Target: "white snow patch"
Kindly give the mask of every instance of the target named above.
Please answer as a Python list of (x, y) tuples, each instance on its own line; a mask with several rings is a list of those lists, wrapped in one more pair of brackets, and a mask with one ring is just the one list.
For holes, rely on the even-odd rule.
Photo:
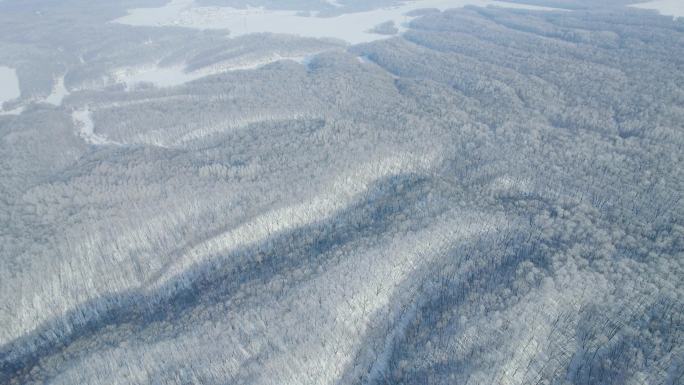
[(87, 107), (83, 109), (72, 111), (72, 118), (74, 123), (79, 130), (79, 135), (87, 142), (94, 145), (121, 145), (118, 143), (110, 140), (104, 136), (95, 133), (94, 123), (92, 119), (91, 111)]
[(280, 61), (287, 60), (294, 61), (303, 65), (308, 66), (313, 58), (313, 57), (322, 52), (311, 52), (313, 53), (298, 55), (283, 55), (275, 53), (268, 54), (257, 58), (243, 58), (216, 64), (193, 72), (205, 76), (219, 73), (242, 70), (248, 70), (257, 69), (266, 65)]
[(2, 111), (2, 107), (3, 103), (14, 99), (18, 98), (21, 94), (19, 86), (19, 80), (16, 73), (16, 70), (8, 67), (0, 66), (0, 111)]
[(675, 18), (684, 17), (684, 0), (655, 0), (655, 1), (633, 4), (629, 6), (633, 7), (643, 9), (655, 10), (664, 15), (671, 16)]
[(181, 65), (167, 67), (153, 66), (133, 67), (129, 67), (118, 69), (111, 74), (111, 77), (115, 83), (124, 83), (129, 90), (142, 83), (150, 83), (158, 87), (169, 87), (183, 84), (201, 77), (201, 75), (185, 72), (185, 66)]
[(21, 105), (11, 110), (5, 111), (0, 110), (0, 116), (17, 115), (21, 115), (25, 109), (25, 106)]
[(327, 3), (335, 7), (342, 7), (343, 5), (336, 0), (326, 0)]
[(529, 192), (531, 188), (528, 180), (524, 179), (515, 179), (508, 176), (503, 176), (495, 179), (490, 185), (493, 191), (497, 191), (502, 192), (506, 191)]
[(118, 69), (111, 73), (109, 79), (108, 83), (124, 83), (128, 91), (142, 84), (147, 83), (151, 84), (158, 88), (173, 87), (208, 76), (233, 71), (257, 69), (265, 65), (283, 60), (291, 60), (307, 66), (315, 54), (291, 56), (284, 56), (274, 53), (262, 57), (233, 60), (228, 62), (224, 62), (209, 66), (193, 71), (186, 71), (186, 64), (163, 67), (155, 64), (136, 67), (127, 67)]
[(362, 64), (369, 64), (373, 62), (369, 60), (367, 56), (363, 55), (359, 56), (357, 56), (357, 61)]
[[(255, 116), (246, 116), (228, 121), (224, 121), (219, 124), (200, 129), (196, 129), (184, 134), (178, 138), (170, 141), (166, 140), (158, 140), (155, 142), (164, 147), (175, 147), (219, 133), (231, 130), (243, 129), (254, 123), (281, 120), (290, 120), (305, 119), (309, 116), (295, 112), (284, 114), (271, 114), (267, 115), (259, 114)], [(141, 142), (146, 143), (150, 143), (149, 135), (145, 135), (140, 137)], [(169, 136), (168, 131), (161, 133), (165, 138)]]
[(51, 93), (44, 101), (48, 103), (56, 106), (60, 106), (64, 98), (70, 94), (70, 93), (66, 88), (64, 84), (64, 76), (58, 78), (55, 84)]
[(406, 25), (412, 18), (405, 14), (417, 9), (431, 8), (444, 9), (462, 7), (466, 5), (491, 6), (537, 10), (553, 10), (554, 8), (524, 5), (490, 0), (434, 0), (410, 1), (400, 6), (376, 9), (368, 11), (344, 14), (334, 17), (303, 16), (299, 11), (270, 10), (263, 8), (238, 9), (229, 7), (197, 7), (192, 0), (175, 0), (162, 7), (156, 8), (140, 8), (128, 10), (129, 14), (113, 22), (137, 26), (178, 26), (202, 29), (228, 29), (233, 37), (254, 33), (265, 32), (296, 35), (304, 37), (325, 38), (336, 38), (354, 44), (382, 39), (388, 37), (368, 32), (380, 22), (393, 21), (399, 26), (400, 32), (406, 30)]

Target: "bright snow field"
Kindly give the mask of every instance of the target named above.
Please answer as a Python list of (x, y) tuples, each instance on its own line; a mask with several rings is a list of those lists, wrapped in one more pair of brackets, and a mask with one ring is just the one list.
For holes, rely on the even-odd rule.
[(20, 97), (19, 81), (15, 69), (7, 67), (0, 66), (0, 106), (1, 108), (3, 103), (14, 99)]
[(420, 9), (439, 9), (460, 8), (467, 5), (484, 6), (495, 6), (536, 10), (554, 10), (552, 8), (485, 0), (434, 0), (410, 1), (400, 6), (374, 9), (369, 11), (343, 14), (335, 17), (306, 16), (296, 11), (286, 11), (257, 8), (238, 9), (229, 7), (197, 7), (192, 0), (174, 0), (160, 8), (141, 8), (129, 10), (129, 14), (114, 21), (119, 23), (136, 26), (178, 26), (202, 29), (228, 29), (233, 37), (262, 32), (297, 35), (303, 37), (326, 38), (335, 38), (355, 44), (382, 39), (388, 36), (370, 32), (374, 27), (381, 23), (392, 21), (398, 26), (400, 32), (405, 31), (405, 24), (413, 18), (406, 13)]
[(656, 0), (648, 2), (640, 3), (630, 5), (633, 7), (645, 9), (655, 10), (664, 15), (672, 16), (676, 18), (679, 17), (684, 17), (684, 1), (680, 0)]

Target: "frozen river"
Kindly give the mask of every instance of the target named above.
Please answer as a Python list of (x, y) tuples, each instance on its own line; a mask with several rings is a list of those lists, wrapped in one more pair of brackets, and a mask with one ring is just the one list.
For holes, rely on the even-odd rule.
[[(374, 27), (384, 22), (393, 21), (400, 33), (406, 30), (406, 24), (413, 18), (406, 14), (417, 9), (434, 8), (441, 10), (469, 5), (486, 6), (499, 6), (540, 10), (554, 10), (549, 8), (508, 3), (489, 0), (432, 0), (410, 1), (400, 6), (380, 8), (362, 12), (346, 13), (333, 17), (321, 17), (314, 13), (295, 11), (273, 10), (263, 8), (199, 7), (191, 0), (173, 0), (162, 7), (130, 9), (128, 15), (114, 22), (137, 26), (179, 26), (200, 29), (228, 29), (232, 37), (264, 32), (296, 35), (304, 37), (323, 38), (335, 38), (354, 44), (386, 38), (388, 36), (370, 32)], [(158, 87), (175, 86), (214, 73), (238, 69), (251, 69), (277, 60), (286, 59), (305, 62), (307, 57), (284, 57), (274, 54), (237, 67), (206, 69), (186, 73), (184, 65), (161, 68), (155, 65), (150, 65), (138, 68), (127, 68), (121, 69), (112, 74), (114, 81), (126, 84), (129, 89), (140, 83), (151, 83)], [(330, 1), (335, 7), (343, 7), (338, 2)]]

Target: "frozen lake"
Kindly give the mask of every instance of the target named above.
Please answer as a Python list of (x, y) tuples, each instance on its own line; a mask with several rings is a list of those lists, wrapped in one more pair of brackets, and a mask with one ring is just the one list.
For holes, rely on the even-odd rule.
[[(554, 10), (550, 8), (506, 3), (490, 0), (432, 0), (410, 1), (400, 6), (376, 9), (364, 12), (348, 13), (333, 17), (304, 16), (300, 11), (271, 10), (263, 8), (202, 7), (195, 5), (193, 0), (173, 0), (162, 7), (154, 8), (139, 8), (130, 10), (128, 15), (114, 22), (137, 26), (180, 26), (199, 29), (229, 29), (232, 37), (262, 32), (288, 34), (318, 38), (336, 38), (354, 44), (386, 38), (388, 36), (369, 32), (373, 28), (382, 22), (393, 21), (401, 33), (405, 30), (405, 25), (413, 18), (405, 14), (414, 10), (426, 8), (448, 9), (462, 7), (466, 5), (491, 6), (498, 6), (539, 10)], [(110, 78), (113, 82), (125, 84), (129, 90), (143, 83), (150, 83), (158, 87), (167, 87), (176, 86), (208, 75), (235, 70), (253, 69), (272, 62), (285, 59), (294, 60), (305, 64), (308, 56), (286, 57), (274, 54), (238, 63), (219, 63), (218, 65), (186, 73), (184, 65), (161, 67), (153, 64), (145, 66), (119, 69), (113, 72)], [(331, 5), (342, 7), (339, 3), (330, 0)]]
[(0, 110), (2, 110), (2, 103), (18, 98), (20, 95), (19, 80), (16, 73), (15, 69), (7, 67), (0, 66)]
[(635, 4), (631, 5), (633, 7), (645, 9), (657, 10), (660, 14), (676, 17), (684, 17), (684, 0), (657, 0), (648, 2)]
[(141, 8), (129, 10), (130, 14), (114, 21), (116, 22), (136, 26), (179, 26), (202, 29), (228, 29), (233, 37), (254, 33), (264, 32), (288, 34), (318, 38), (335, 38), (355, 44), (386, 38), (385, 36), (368, 32), (374, 27), (382, 22), (393, 21), (399, 28), (400, 32), (405, 29), (405, 24), (412, 19), (405, 14), (416, 9), (430, 8), (445, 9), (462, 7), (466, 5), (487, 6), (496, 6), (537, 10), (552, 10), (552, 8), (515, 4), (488, 0), (432, 0), (412, 1), (396, 7), (375, 9), (370, 11), (344, 14), (334, 17), (305, 16), (296, 11), (285, 11), (256, 8), (239, 9), (228, 7), (195, 7), (193, 0), (175, 0), (162, 7), (156, 8)]

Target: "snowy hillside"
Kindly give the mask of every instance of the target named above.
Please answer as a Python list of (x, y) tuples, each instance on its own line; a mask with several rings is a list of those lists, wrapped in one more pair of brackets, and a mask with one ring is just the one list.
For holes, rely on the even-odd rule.
[(684, 376), (684, 19), (631, 6), (630, 1), (548, 0), (511, 1), (277, 0), (125, 0), (120, 2), (9, 0), (0, 1), (0, 384), (483, 384), (647, 384), (680, 385)]

